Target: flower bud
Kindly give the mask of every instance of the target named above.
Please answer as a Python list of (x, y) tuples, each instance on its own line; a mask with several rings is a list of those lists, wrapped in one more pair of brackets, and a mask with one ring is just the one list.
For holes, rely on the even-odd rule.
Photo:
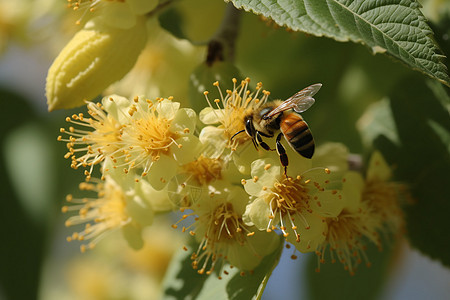
[(47, 76), (46, 89), (47, 102), (49, 111), (57, 109), (66, 109), (83, 105), (85, 100), (92, 100), (111, 84), (120, 79), (133, 67), (141, 51), (146, 44), (147, 36), (145, 18), (137, 18), (136, 25), (128, 29), (113, 28), (105, 25), (96, 18), (86, 24), (84, 28), (77, 33), (61, 52), (55, 60), (50, 68)]

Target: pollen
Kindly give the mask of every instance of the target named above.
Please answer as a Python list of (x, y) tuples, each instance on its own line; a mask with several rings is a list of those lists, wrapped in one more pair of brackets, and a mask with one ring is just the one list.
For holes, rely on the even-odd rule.
[(248, 142), (251, 138), (245, 134), (239, 134), (235, 136), (235, 134), (245, 129), (245, 125), (244, 118), (262, 105), (267, 101), (268, 94), (263, 94), (261, 98), (257, 101), (255, 101), (261, 93), (260, 87), (262, 84), (257, 85), (256, 91), (252, 93), (249, 88), (250, 79), (248, 77), (239, 84), (237, 80), (233, 77), (233, 90), (227, 90), (223, 94), (218, 82), (212, 83), (218, 90), (220, 95), (220, 99), (217, 99), (212, 102), (208, 99), (208, 94), (205, 94), (206, 99), (210, 107), (218, 110), (217, 117), (221, 124), (218, 128), (222, 129), (226, 139), (229, 141), (227, 147), (231, 149), (236, 149), (238, 145)]
[(85, 224), (84, 229), (78, 232), (75, 232), (66, 240), (71, 241), (76, 240), (90, 242), (81, 246), (82, 251), (90, 249), (108, 233), (123, 226), (129, 222), (129, 217), (126, 210), (125, 194), (121, 187), (109, 177), (106, 177), (106, 181), (96, 180), (96, 183), (84, 183), (80, 184), (80, 190), (88, 191), (97, 193), (97, 198), (85, 198), (81, 199), (71, 198), (71, 205), (63, 207), (63, 213), (74, 211), (78, 211), (78, 215), (75, 215), (68, 218), (65, 223), (68, 228), (75, 225)]
[(247, 237), (251, 237), (254, 233), (249, 231), (244, 224), (240, 216), (235, 211), (231, 202), (226, 202), (217, 205), (208, 213), (200, 215), (196, 225), (203, 229), (200, 231), (205, 232), (198, 248), (197, 252), (192, 254), (191, 259), (193, 260), (192, 265), (194, 269), (198, 269), (197, 273), (204, 274), (202, 273), (210, 274), (214, 269), (220, 258), (226, 259), (226, 249), (230, 243), (237, 243), (241, 245), (245, 245)]
[(105, 112), (102, 107), (90, 102), (87, 105), (90, 118), (86, 118), (81, 114), (66, 118), (66, 121), (77, 127), (70, 126), (69, 130), (61, 129), (61, 132), (68, 135), (68, 138), (58, 137), (58, 140), (66, 143), (68, 150), (64, 157), (71, 160), (71, 167), (77, 169), (80, 167), (85, 167), (89, 169), (85, 172), (87, 178), (90, 178), (94, 166), (104, 161), (106, 157), (113, 156), (118, 153), (121, 146), (122, 125), (113, 117)]
[(362, 201), (366, 202), (372, 210), (373, 214), (378, 216), (382, 221), (384, 223), (387, 230), (394, 235), (399, 233), (404, 227), (404, 216), (403, 211), (400, 206), (401, 199), (410, 197), (408, 189), (405, 185), (395, 182), (372, 180), (366, 183), (362, 196)]
[(124, 2), (124, 0), (106, 0), (108, 1), (100, 0), (67, 0), (68, 3), (67, 6), (75, 11), (82, 11), (82, 15), (81, 16), (76, 22), (77, 25), (81, 24), (82, 19), (85, 17), (86, 13), (90, 12), (91, 13), (100, 9), (109, 3), (114, 2)]
[(345, 269), (351, 274), (354, 274), (358, 266), (363, 260), (369, 265), (370, 263), (365, 253), (366, 247), (363, 240), (370, 241), (381, 248), (381, 242), (377, 231), (381, 225), (379, 221), (369, 210), (369, 206), (363, 205), (356, 211), (350, 211), (345, 209), (335, 218), (327, 218), (328, 228), (325, 240), (316, 252), (320, 262), (325, 262), (325, 258), (327, 247), (332, 261), (338, 260), (343, 264)]
[(181, 144), (176, 143), (176, 139), (179, 138), (179, 134), (170, 130), (172, 120), (158, 115), (155, 106), (147, 107), (146, 109), (141, 106), (136, 106), (136, 116), (130, 116), (129, 123), (123, 126), (123, 132), (122, 136), (123, 144), (121, 151), (123, 157), (127, 158), (127, 162), (129, 169), (136, 167), (143, 167), (143, 173), (148, 173), (149, 169), (153, 163), (158, 161), (163, 155), (168, 156), (172, 155), (170, 148), (173, 144), (181, 149)]
[[(294, 232), (294, 234), (298, 236), (297, 227), (293, 222), (294, 216), (302, 216), (300, 215), (311, 210), (309, 204), (310, 195), (308, 193), (309, 189), (300, 180), (289, 177), (285, 177), (280, 181), (275, 183), (269, 192), (266, 190), (265, 200), (268, 204), (270, 208), (270, 211), (268, 227), (273, 226), (273, 222), (277, 216), (278, 216), (281, 221), (280, 228), (284, 236), (287, 236), (286, 228), (282, 220), (290, 221), (290, 226)], [(309, 225), (304, 218), (299, 217), (300, 220), (303, 220), (303, 224), (306, 229)]]
[(196, 182), (201, 185), (207, 185), (213, 181), (218, 180), (222, 178), (222, 172), (225, 166), (223, 160), (219, 158), (210, 158), (200, 155), (199, 158), (183, 166), (184, 170), (193, 177)]

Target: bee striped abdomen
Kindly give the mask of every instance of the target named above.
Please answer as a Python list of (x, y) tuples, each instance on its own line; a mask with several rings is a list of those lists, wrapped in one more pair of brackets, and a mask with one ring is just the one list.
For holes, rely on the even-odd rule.
[(311, 158), (313, 156), (315, 148), (313, 137), (309, 128), (307, 124), (299, 114), (294, 113), (290, 113), (285, 116), (280, 124), (280, 128), (282, 132), (286, 139), (295, 151), (296, 151), (301, 155), (307, 158)]

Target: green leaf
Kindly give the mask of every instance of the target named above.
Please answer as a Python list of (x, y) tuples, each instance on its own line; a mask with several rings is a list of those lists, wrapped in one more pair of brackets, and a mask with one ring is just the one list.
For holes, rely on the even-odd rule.
[(306, 277), (309, 295), (308, 299), (327, 300), (338, 300), (343, 299), (347, 300), (370, 299), (379, 299), (380, 293), (387, 277), (388, 267), (391, 255), (391, 247), (387, 247), (383, 251), (379, 251), (376, 246), (370, 245), (365, 252), (371, 263), (370, 267), (360, 266), (353, 277), (350, 275), (339, 262), (333, 263), (328, 262), (321, 264), (319, 274), (315, 271), (318, 263), (317, 256), (313, 255), (309, 256), (306, 270), (307, 274)]
[(353, 0), (301, 0), (297, 1), (285, 0), (231, 0), (236, 7), (259, 14), (272, 19), (280, 25), (285, 26), (296, 31), (302, 31), (313, 35), (329, 37), (339, 41), (351, 41), (364, 44), (371, 48), (374, 53), (385, 52), (405, 63), (410, 67), (426, 74), (449, 86), (450, 82), (446, 67), (442, 62), (443, 55), (439, 54), (438, 47), (432, 37), (432, 32), (420, 10), (418, 2), (411, 0), (383, 0), (377, 1)]
[[(278, 264), (284, 245), (284, 238), (280, 236), (279, 247), (271, 254), (266, 256), (255, 270), (250, 274), (241, 275), (238, 269), (234, 268), (224, 267), (230, 273), (219, 279), (216, 274), (206, 275), (201, 275), (192, 269), (190, 256), (192, 251), (181, 251), (174, 257), (168, 270), (163, 284), (164, 294), (163, 299), (189, 299), (206, 300), (213, 299), (217, 300), (222, 299), (232, 299), (236, 300), (243, 299), (260, 299), (270, 276), (273, 270)], [(196, 249), (196, 246), (190, 248)]]
[[(399, 141), (395, 124), (393, 118), (392, 112), (390, 109), (390, 102), (387, 98), (373, 104), (369, 106), (369, 107), (363, 116), (359, 119), (357, 126), (361, 133), (362, 131), (362, 136), (363, 142), (366, 148), (370, 148), (374, 140), (381, 135), (385, 136), (388, 140), (397, 145), (398, 145)], [(381, 123), (380, 120), (385, 120)]]
[[(405, 205), (407, 231), (411, 244), (432, 258), (438, 259), (444, 264), (450, 267), (450, 252), (446, 250), (449, 246), (450, 229), (448, 225), (448, 215), (450, 211), (450, 194), (447, 189), (449, 181), (448, 171), (450, 167), (450, 149), (449, 145), (450, 131), (450, 116), (448, 106), (448, 97), (440, 83), (430, 81), (426, 83), (420, 79), (409, 78), (398, 86), (390, 97), (389, 105), (383, 105), (384, 113), (378, 113), (372, 122), (360, 127), (362, 135), (372, 140), (372, 145), (381, 151), (391, 165), (395, 166), (395, 174), (398, 180), (405, 182), (409, 185), (413, 198), (411, 202)], [(390, 136), (385, 133), (390, 131), (396, 131), (397, 141), (393, 141)], [(368, 128), (374, 124), (384, 124), (373, 128), (386, 128), (377, 132)]]

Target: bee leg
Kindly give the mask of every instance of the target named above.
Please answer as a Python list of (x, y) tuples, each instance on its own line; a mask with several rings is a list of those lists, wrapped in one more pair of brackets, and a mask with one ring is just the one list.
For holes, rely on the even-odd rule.
[(281, 139), (282, 133), (279, 133), (276, 139), (276, 149), (278, 154), (280, 158), (281, 163), (284, 168), (284, 172), (287, 177), (287, 168), (289, 161), (288, 162), (288, 157), (286, 153), (286, 151), (284, 147), (281, 143)]
[(255, 137), (256, 141), (258, 144), (259, 145), (264, 149), (268, 151), (273, 151), (276, 149), (271, 149), (269, 145), (263, 141), (261, 135), (259, 131), (256, 131)]
[(258, 150), (258, 143), (256, 142), (256, 138), (253, 138), (251, 139), (256, 150)]

